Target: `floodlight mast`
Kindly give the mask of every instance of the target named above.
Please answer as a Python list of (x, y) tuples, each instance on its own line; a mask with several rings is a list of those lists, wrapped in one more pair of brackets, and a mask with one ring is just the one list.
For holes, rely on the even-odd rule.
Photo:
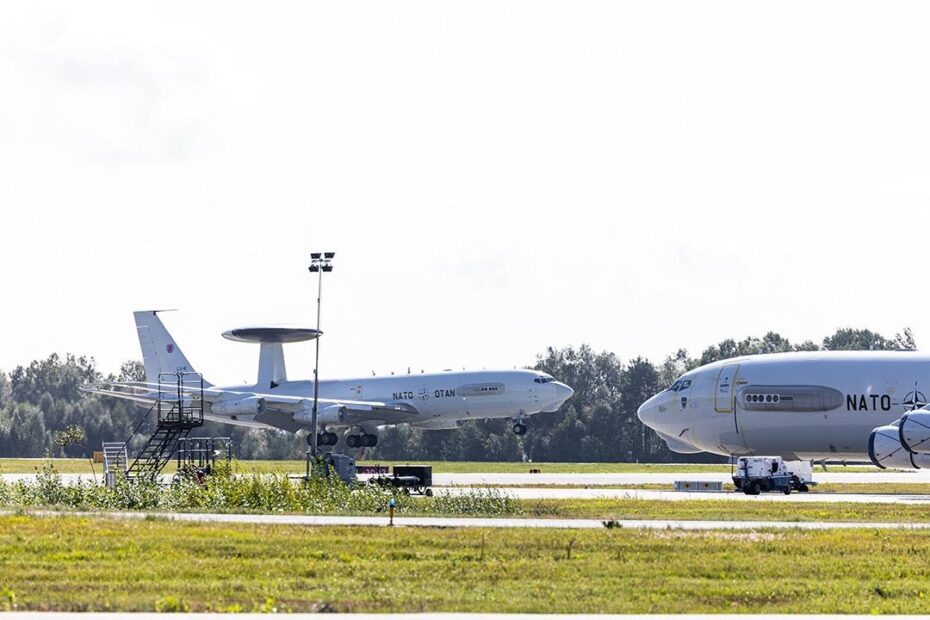
[(319, 367), (321, 311), (322, 273), (333, 271), (332, 261), (336, 252), (327, 252), (323, 253), (315, 252), (311, 254), (311, 263), (308, 270), (312, 273), (318, 273), (317, 322), (316, 326), (317, 332), (315, 354), (313, 395), (313, 403), (311, 417), (311, 441), (310, 445), (311, 457), (316, 458), (318, 450), (318, 443), (319, 435), (317, 426), (318, 414), (319, 379)]

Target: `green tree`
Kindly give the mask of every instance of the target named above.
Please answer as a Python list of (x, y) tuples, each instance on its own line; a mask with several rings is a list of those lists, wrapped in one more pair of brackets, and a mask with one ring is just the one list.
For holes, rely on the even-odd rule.
[(0, 370), (0, 409), (2, 409), (12, 401), (12, 386), (6, 373)]
[(635, 417), (636, 412), (641, 404), (660, 391), (659, 372), (652, 364), (643, 358), (636, 358), (629, 363), (623, 376), (622, 395), (620, 399), (621, 413), (629, 424), (635, 425), (639, 432), (638, 446), (629, 446), (636, 460), (648, 460), (659, 453), (668, 451), (665, 445), (652, 430), (640, 423)]
[(787, 339), (774, 332), (768, 332), (762, 338), (750, 337), (738, 342), (732, 339), (727, 339), (706, 349), (702, 354), (700, 362), (701, 365), (735, 357), (770, 353), (787, 352), (795, 350)]
[(900, 350), (917, 351), (917, 345), (913, 333), (910, 327), (905, 327), (902, 333), (895, 334), (894, 343), (895, 348)]
[(141, 382), (146, 380), (146, 375), (144, 365), (140, 360), (129, 360), (123, 362), (121, 365), (117, 380), (121, 382), (126, 382), (137, 381)]
[(90, 384), (99, 383), (102, 377), (96, 369), (93, 358), (77, 357), (68, 353), (63, 361), (57, 354), (53, 354), (44, 360), (34, 361), (27, 367), (18, 366), (10, 375), (13, 397), (16, 402), (28, 402), (36, 405), (45, 393), (49, 393), (54, 399), (64, 399), (73, 403), (82, 397), (80, 388)]
[(823, 349), (832, 351), (881, 350), (891, 350), (896, 348), (894, 341), (890, 341), (878, 333), (865, 329), (842, 328), (837, 330), (833, 335), (823, 339)]

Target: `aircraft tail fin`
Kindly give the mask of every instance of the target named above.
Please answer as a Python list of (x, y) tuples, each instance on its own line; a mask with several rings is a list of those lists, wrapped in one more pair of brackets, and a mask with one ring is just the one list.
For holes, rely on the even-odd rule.
[[(194, 372), (194, 369), (172, 337), (158, 316), (158, 311), (136, 311), (134, 316), (141, 348), (146, 375), (146, 380), (151, 383), (158, 383), (160, 374), (166, 372)], [(205, 380), (204, 385), (209, 385)]]

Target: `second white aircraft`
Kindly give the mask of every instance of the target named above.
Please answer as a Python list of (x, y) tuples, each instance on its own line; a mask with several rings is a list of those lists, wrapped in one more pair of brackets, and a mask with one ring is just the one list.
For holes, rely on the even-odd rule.
[(925, 409), (930, 391), (930, 357), (914, 352), (809, 352), (750, 356), (713, 363), (686, 373), (664, 391), (650, 398), (637, 412), (642, 422), (656, 431), (672, 450), (684, 454), (706, 452), (729, 456), (754, 455), (781, 456), (791, 460), (842, 461), (870, 461), (881, 467), (930, 468), (930, 411)]

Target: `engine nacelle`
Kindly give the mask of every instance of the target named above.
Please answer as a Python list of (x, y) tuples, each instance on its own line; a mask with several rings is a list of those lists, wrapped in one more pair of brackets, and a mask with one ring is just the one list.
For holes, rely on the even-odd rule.
[(233, 398), (224, 398), (213, 403), (211, 407), (211, 412), (221, 415), (258, 415), (264, 413), (266, 409), (266, 402), (264, 398), (253, 396), (244, 396)]
[[(338, 404), (329, 404), (324, 406), (318, 407), (317, 418), (317, 422), (318, 426), (343, 426), (347, 425), (348, 411), (344, 405)], [(308, 425), (312, 424), (312, 409), (313, 405), (312, 400), (306, 400), (301, 401), (299, 409), (293, 414), (292, 419), (296, 422)]]
[(900, 421), (893, 424), (876, 428), (872, 432), (869, 439), (869, 456), (873, 463), (879, 468), (914, 469), (930, 468), (930, 455), (911, 453), (903, 446), (900, 439)]
[(899, 438), (902, 445), (908, 452), (925, 454), (930, 453), (930, 411), (925, 411), (921, 410), (912, 412), (904, 415), (899, 422)]

